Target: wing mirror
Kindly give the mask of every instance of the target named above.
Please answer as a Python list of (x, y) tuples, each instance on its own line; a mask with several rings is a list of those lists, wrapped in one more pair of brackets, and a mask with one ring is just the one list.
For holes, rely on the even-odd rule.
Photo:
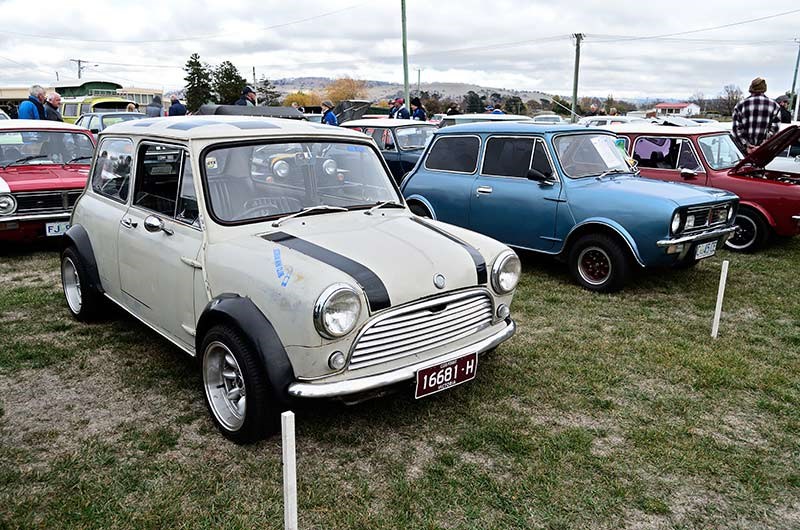
[(144, 222), (144, 226), (147, 232), (154, 233), (162, 231), (167, 235), (173, 235), (174, 232), (170, 229), (166, 227), (162, 219), (154, 215), (150, 215), (145, 218)]
[(96, 135), (97, 134), (100, 132), (98, 128), (94, 128), (90, 129), (90, 131), (91, 133)]
[(680, 169), (680, 174), (682, 178), (688, 180), (695, 179), (698, 175), (697, 171), (685, 168)]
[(530, 168), (527, 173), (527, 178), (530, 180), (546, 183), (552, 183), (551, 175), (546, 175), (540, 171), (536, 169)]

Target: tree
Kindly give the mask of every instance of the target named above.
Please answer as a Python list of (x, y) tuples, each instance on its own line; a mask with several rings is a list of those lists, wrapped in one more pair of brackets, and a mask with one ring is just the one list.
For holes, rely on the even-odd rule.
[(484, 104), (485, 96), (480, 96), (474, 91), (470, 90), (463, 98), (462, 108), (464, 109), (466, 113), (480, 113), (484, 111)]
[(283, 100), (283, 106), (289, 106), (295, 102), (301, 107), (312, 106), (319, 106), (321, 102), (321, 99), (319, 95), (315, 93), (307, 93), (300, 91), (286, 94)]
[(206, 103), (213, 103), (216, 101), (213, 94), (211, 83), (211, 67), (207, 64), (201, 63), (198, 53), (192, 53), (183, 70), (188, 74), (184, 79), (186, 81), (185, 92), (185, 96), (188, 112), (196, 112), (200, 106)]
[(511, 96), (506, 99), (504, 106), (504, 110), (509, 113), (514, 114), (522, 115), (526, 114), (527, 110), (525, 105), (519, 96)]
[(266, 77), (262, 76), (255, 88), (257, 98), (259, 105), (268, 106), (280, 106), (280, 93), (276, 88)]
[(366, 97), (367, 92), (366, 87), (366, 81), (353, 79), (349, 77), (344, 77), (335, 80), (325, 88), (326, 97), (336, 104), (341, 101), (346, 100), (362, 99)]
[(732, 115), (735, 107), (742, 99), (743, 94), (740, 88), (735, 85), (731, 84), (724, 87), (720, 97), (721, 110), (727, 115)]
[(704, 112), (706, 105), (705, 97), (703, 92), (697, 89), (689, 99), (689, 102), (698, 105), (700, 108), (700, 112)]
[(213, 70), (213, 86), (214, 90), (217, 94), (217, 101), (222, 104), (232, 104), (241, 97), (242, 90), (246, 85), (246, 80), (240, 74), (237, 68), (229, 61), (224, 61)]

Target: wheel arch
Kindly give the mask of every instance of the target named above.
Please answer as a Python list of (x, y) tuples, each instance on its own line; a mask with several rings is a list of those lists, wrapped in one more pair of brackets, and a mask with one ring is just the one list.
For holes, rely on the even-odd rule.
[(736, 215), (740, 214), (744, 210), (751, 210), (760, 215), (767, 224), (771, 229), (775, 230), (777, 226), (775, 219), (759, 204), (747, 201), (740, 201), (738, 209)]
[(414, 194), (406, 198), (406, 202), (410, 208), (416, 203), (421, 205), (425, 207), (430, 213), (432, 219), (437, 220), (436, 212), (433, 207), (427, 199), (420, 195)]
[(271, 323), (250, 298), (231, 293), (224, 293), (214, 298), (207, 304), (198, 320), (195, 333), (195, 350), (200, 359), (202, 355), (202, 344), (205, 334), (215, 325), (222, 324), (230, 326), (237, 330), (248, 343), (255, 349), (278, 401), (285, 404), (288, 400), (288, 385), (295, 380), (293, 369), (284, 346)]
[(645, 267), (645, 263), (642, 259), (635, 241), (625, 229), (620, 225), (611, 220), (591, 219), (574, 226), (565, 239), (560, 255), (564, 257), (568, 255), (572, 246), (577, 241), (584, 235), (600, 233), (610, 236), (622, 244), (624, 249), (626, 247), (630, 255), (639, 266)]
[(80, 225), (72, 225), (63, 236), (61, 251), (71, 246), (75, 248), (85, 268), (86, 272), (89, 277), (89, 287), (96, 289), (100, 294), (104, 292), (99, 276), (98, 268), (90, 239), (88, 233), (84, 227)]

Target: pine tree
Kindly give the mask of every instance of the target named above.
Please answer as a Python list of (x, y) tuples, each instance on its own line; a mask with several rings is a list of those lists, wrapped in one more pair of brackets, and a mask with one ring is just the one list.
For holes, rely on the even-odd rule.
[(246, 79), (241, 76), (237, 68), (229, 61), (224, 61), (215, 68), (213, 72), (213, 87), (218, 97), (219, 104), (232, 104), (241, 97), (242, 90), (246, 85)]
[(196, 112), (200, 106), (206, 103), (214, 103), (215, 99), (212, 92), (210, 68), (208, 65), (201, 63), (198, 53), (192, 53), (184, 68), (187, 74), (185, 78), (186, 84), (185, 96), (188, 112)]
[(266, 77), (262, 76), (256, 87), (256, 91), (259, 105), (272, 106), (279, 106), (281, 101), (280, 93), (277, 89)]

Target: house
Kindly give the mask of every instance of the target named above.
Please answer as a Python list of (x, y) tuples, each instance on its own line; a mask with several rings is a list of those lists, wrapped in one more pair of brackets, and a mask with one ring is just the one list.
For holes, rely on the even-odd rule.
[(700, 114), (700, 107), (694, 103), (687, 103), (660, 103), (654, 106), (659, 117), (670, 116), (675, 115), (685, 117), (695, 116)]

